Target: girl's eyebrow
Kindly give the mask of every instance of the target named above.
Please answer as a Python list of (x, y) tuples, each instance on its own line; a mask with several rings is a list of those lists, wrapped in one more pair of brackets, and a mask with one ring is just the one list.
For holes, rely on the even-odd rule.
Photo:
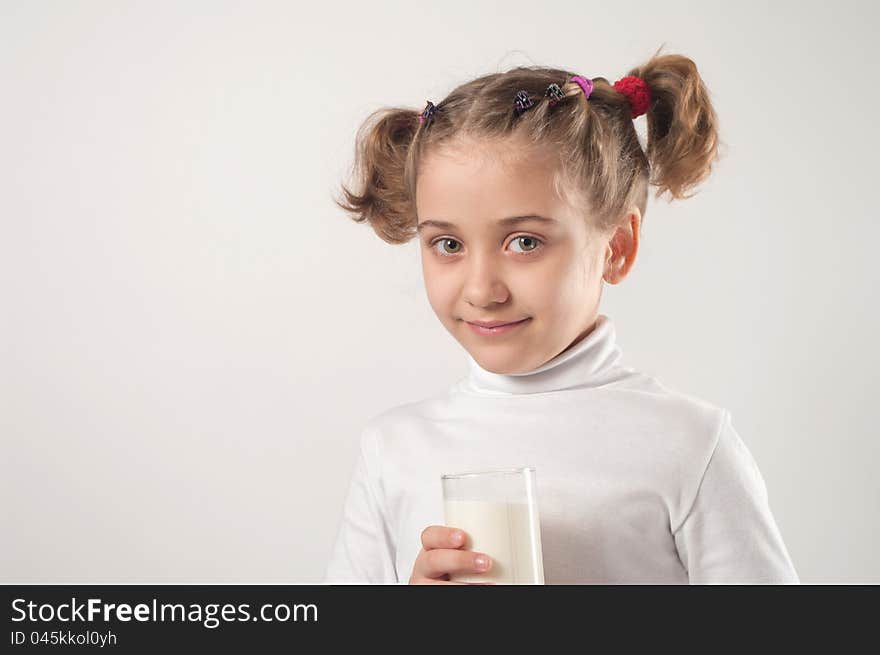
[[(528, 221), (537, 221), (547, 223), (557, 223), (556, 219), (535, 215), (523, 215), (504, 218), (497, 221), (497, 225), (505, 226), (522, 223)], [(417, 225), (417, 232), (421, 232), (423, 228), (431, 226), (445, 229), (456, 228), (456, 225), (450, 222), (437, 220), (425, 220)]]

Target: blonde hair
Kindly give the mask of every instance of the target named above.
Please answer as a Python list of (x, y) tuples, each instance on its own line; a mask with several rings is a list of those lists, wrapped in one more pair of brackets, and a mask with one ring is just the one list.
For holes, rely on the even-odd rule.
[[(503, 139), (523, 136), (530, 145), (556, 154), (558, 164), (554, 171), (554, 189), (571, 204), (588, 212), (594, 227), (605, 231), (620, 222), (633, 204), (645, 215), (649, 183), (657, 187), (656, 198), (667, 192), (675, 199), (690, 198), (685, 193), (708, 177), (718, 150), (717, 118), (707, 90), (692, 59), (676, 54), (659, 55), (659, 50), (647, 62), (626, 73), (643, 79), (650, 90), (651, 101), (646, 113), (647, 135), (645, 151), (639, 142), (628, 98), (603, 77), (593, 77), (593, 90), (588, 100), (568, 70), (530, 66), (482, 76), (458, 86), (436, 105), (437, 111), (424, 124), (419, 121), (420, 110), (384, 106), (368, 116), (357, 132), (352, 189), (342, 186), (344, 198), (333, 200), (357, 222), (368, 222), (380, 238), (389, 243), (406, 243), (416, 235), (415, 189), (419, 163), (427, 151), (465, 139)], [(514, 111), (514, 96), (522, 89), (538, 100), (521, 116)], [(544, 92), (551, 83), (559, 84), (565, 97), (552, 107)]]

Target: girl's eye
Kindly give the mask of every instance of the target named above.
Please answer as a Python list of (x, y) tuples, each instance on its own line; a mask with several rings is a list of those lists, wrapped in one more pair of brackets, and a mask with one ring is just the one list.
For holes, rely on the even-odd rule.
[[(458, 244), (458, 250), (460, 250), (460, 243), (454, 239), (450, 238), (442, 238), (432, 243), (432, 248), (434, 248), (439, 244), (447, 244), (449, 243)], [(441, 256), (449, 256), (456, 253), (454, 252), (440, 252)]]
[(519, 251), (526, 253), (531, 252), (538, 249), (537, 243), (541, 243), (541, 241), (535, 237), (530, 236), (526, 235), (522, 235), (514, 238), (514, 239), (511, 243), (519, 242), (528, 245), (525, 251)]
[[(522, 235), (514, 238), (511, 243), (519, 243), (525, 246), (524, 250), (515, 251), (523, 254), (527, 254), (536, 250), (540, 247), (538, 244), (544, 244), (541, 240), (535, 237), (527, 235)], [(444, 252), (438, 251), (441, 256), (450, 256), (460, 252), (460, 242), (452, 238), (445, 237), (435, 241), (431, 245), (435, 250), (438, 244), (458, 244), (450, 251), (444, 248)]]

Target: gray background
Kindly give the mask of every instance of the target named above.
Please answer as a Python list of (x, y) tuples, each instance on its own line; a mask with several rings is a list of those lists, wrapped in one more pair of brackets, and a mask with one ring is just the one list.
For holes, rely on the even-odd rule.
[(425, 297), (416, 242), (392, 247), (335, 209), (330, 198), (349, 171), (355, 130), (370, 111), (385, 104), (420, 109), (468, 78), (522, 64), (553, 65), (614, 81), (660, 47), (694, 58), (716, 103), (726, 155), (697, 197), (680, 203), (650, 200), (638, 259), (628, 279), (606, 290), (601, 309), (615, 320), (625, 361), (673, 387), (727, 408), (767, 481), (772, 510), (803, 582), (880, 582), (876, 411), (878, 352), (877, 266), (870, 256), (880, 236), (875, 208), (878, 86), (874, 74), (877, 3), (756, 3), (445, 2), (323, 3), (304, 12), (293, 2), (1, 2), (0, 7), (0, 227), (0, 396), (1, 582), (318, 582), (334, 538), (362, 424), (384, 409), (441, 391), (466, 372), (465, 353), (435, 318)]

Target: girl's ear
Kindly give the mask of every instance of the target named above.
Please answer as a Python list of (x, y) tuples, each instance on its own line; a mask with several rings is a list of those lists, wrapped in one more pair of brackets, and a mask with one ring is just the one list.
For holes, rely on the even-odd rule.
[(617, 284), (624, 279), (634, 264), (638, 249), (641, 218), (640, 210), (636, 207), (632, 207), (629, 211), (625, 222), (616, 228), (609, 241), (606, 250), (607, 255), (603, 274), (604, 280), (610, 284)]

